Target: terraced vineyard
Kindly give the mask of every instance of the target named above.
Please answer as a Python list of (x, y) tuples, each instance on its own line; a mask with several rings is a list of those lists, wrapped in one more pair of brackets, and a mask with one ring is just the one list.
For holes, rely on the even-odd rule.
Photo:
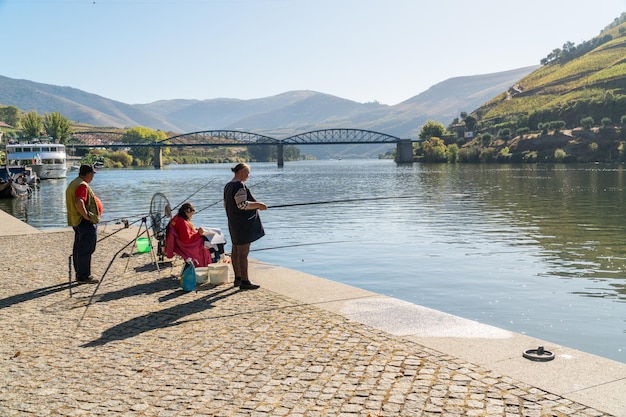
[[(507, 123), (515, 128), (528, 127), (534, 131), (539, 123), (563, 119), (570, 128), (575, 128), (581, 118), (590, 116), (598, 121), (605, 116), (617, 122), (626, 112), (626, 13), (606, 28), (595, 38), (578, 46), (564, 45), (564, 50), (556, 49), (553, 53), (553, 58), (540, 68), (521, 80), (515, 86), (491, 100), (471, 114), (477, 118), (479, 129)], [(524, 126), (519, 125), (520, 119), (529, 121), (530, 125)]]

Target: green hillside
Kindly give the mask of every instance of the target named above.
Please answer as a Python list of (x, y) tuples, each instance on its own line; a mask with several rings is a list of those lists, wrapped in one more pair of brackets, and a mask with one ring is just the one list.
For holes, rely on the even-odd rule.
[(604, 118), (609, 118), (614, 122), (619, 123), (621, 117), (626, 114), (626, 13), (624, 13), (592, 40), (575, 46), (570, 42), (551, 52), (542, 62), (543, 66), (524, 78), (516, 85), (488, 102), (476, 110), (472, 114), (478, 121), (479, 129), (495, 128), (501, 127), (538, 129), (538, 124), (560, 120), (565, 122), (568, 129), (578, 127), (582, 118), (591, 117), (598, 123)]
[(490, 100), (468, 115), (462, 113), (462, 120), (455, 119), (449, 128), (451, 136), (446, 137), (447, 149), (445, 144), (435, 142), (419, 148), (416, 154), (418, 160), (473, 162), (626, 162), (626, 12), (593, 38), (578, 45), (567, 42), (560, 48), (555, 49), (541, 62), (542, 66), (523, 78), (507, 90)]

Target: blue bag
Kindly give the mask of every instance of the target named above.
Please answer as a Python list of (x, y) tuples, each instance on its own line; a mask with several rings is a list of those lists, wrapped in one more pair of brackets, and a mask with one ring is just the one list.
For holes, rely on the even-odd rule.
[(181, 286), (184, 291), (189, 292), (194, 291), (196, 288), (197, 280), (197, 276), (195, 266), (193, 265), (193, 261), (189, 260), (186, 265), (182, 273), (180, 280)]

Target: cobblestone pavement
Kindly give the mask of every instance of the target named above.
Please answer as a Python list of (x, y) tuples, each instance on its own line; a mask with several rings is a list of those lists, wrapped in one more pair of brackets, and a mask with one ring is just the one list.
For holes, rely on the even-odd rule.
[(94, 259), (94, 275), (99, 278), (107, 271), (100, 285), (79, 285), (70, 299), (67, 284), (72, 231), (26, 236), (0, 237), (5, 256), (0, 261), (0, 416), (333, 416), (608, 416), (601, 412), (424, 347), (350, 321), (341, 316), (264, 290), (238, 291), (229, 286), (199, 286), (197, 292), (183, 293), (168, 267), (157, 272), (149, 254), (113, 257), (128, 243), (114, 236), (100, 241)]

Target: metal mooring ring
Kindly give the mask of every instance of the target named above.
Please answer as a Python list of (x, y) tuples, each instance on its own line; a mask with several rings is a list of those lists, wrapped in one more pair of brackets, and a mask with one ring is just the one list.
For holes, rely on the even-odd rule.
[(530, 360), (535, 361), (546, 362), (554, 359), (555, 357), (554, 353), (550, 351), (544, 350), (544, 346), (540, 346), (536, 349), (529, 349), (523, 352), (523, 357)]

